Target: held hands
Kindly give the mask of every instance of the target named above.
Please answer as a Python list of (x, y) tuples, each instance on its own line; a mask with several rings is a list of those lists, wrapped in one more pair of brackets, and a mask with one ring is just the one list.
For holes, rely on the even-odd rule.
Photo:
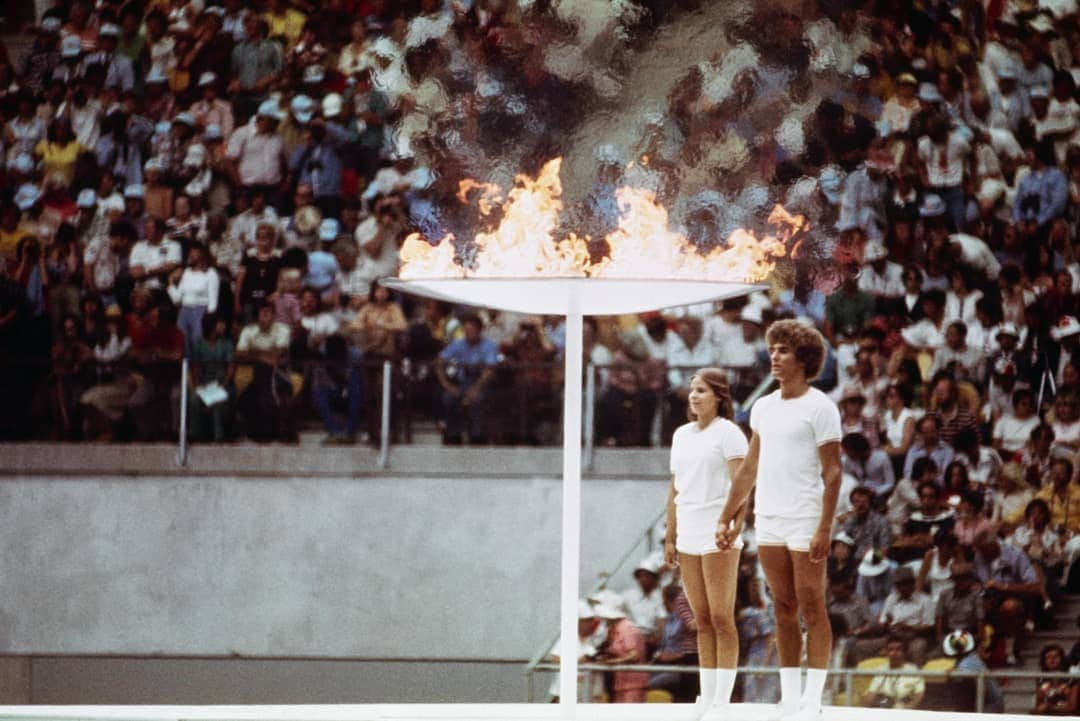
[(664, 543), (664, 560), (666, 565), (672, 568), (678, 567), (678, 555), (676, 551), (674, 538), (665, 538)]
[(716, 540), (717, 548), (725, 551), (733, 548), (741, 533), (742, 527), (741, 521), (734, 519), (726, 519), (722, 516), (718, 522), (716, 533)]
[(811, 540), (809, 550), (809, 560), (813, 563), (821, 563), (827, 558), (830, 544), (830, 534), (828, 529), (818, 529), (815, 533)]

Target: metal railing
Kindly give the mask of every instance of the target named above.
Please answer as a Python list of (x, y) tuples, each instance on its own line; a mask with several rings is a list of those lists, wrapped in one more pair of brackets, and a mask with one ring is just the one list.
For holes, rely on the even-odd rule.
[[(1066, 672), (1023, 671), (1015, 670), (959, 670), (893, 669), (889, 668), (875, 669), (842, 668), (827, 670), (830, 678), (843, 677), (846, 706), (853, 706), (858, 700), (853, 698), (853, 681), (855, 677), (875, 676), (924, 677), (930, 683), (942, 683), (954, 679), (975, 679), (975, 712), (983, 714), (985, 707), (986, 684), (988, 680), (1063, 679), (1077, 680), (1078, 675)], [(585, 662), (578, 665), (579, 671), (600, 672), (628, 671), (658, 673), (698, 674), (698, 666), (658, 664), (606, 664)], [(557, 672), (561, 666), (556, 662), (541, 661), (526, 668), (527, 680), (527, 701), (535, 702), (535, 692), (532, 674), (546, 671)], [(747, 675), (779, 675), (780, 667), (738, 666), (737, 673)]]

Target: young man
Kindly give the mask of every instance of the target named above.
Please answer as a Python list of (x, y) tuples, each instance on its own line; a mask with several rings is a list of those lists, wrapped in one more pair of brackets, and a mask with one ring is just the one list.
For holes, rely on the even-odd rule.
[[(781, 388), (758, 401), (751, 410), (750, 425), (753, 432), (746, 458), (734, 480), (717, 528), (717, 544), (722, 549), (732, 547), (742, 530), (733, 522), (756, 482), (755, 504), (757, 540), (760, 559), (774, 600), (781, 671), (781, 701), (779, 712), (784, 721), (819, 719), (826, 672), (831, 653), (832, 637), (825, 602), (825, 568), (841, 477), (841, 420), (837, 407), (825, 394), (809, 385), (821, 371), (826, 354), (823, 337), (815, 330), (795, 320), (776, 321), (766, 332), (772, 372)], [(800, 694), (802, 640), (799, 623), (800, 614), (806, 623), (808, 670), (805, 693)]]

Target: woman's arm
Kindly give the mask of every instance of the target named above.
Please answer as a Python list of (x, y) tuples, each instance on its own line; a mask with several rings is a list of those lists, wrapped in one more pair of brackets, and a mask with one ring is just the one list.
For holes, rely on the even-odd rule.
[(935, 549), (931, 546), (924, 554), (916, 580), (916, 590), (926, 592), (926, 580)]
[(666, 528), (664, 542), (664, 555), (665, 563), (670, 567), (676, 567), (678, 563), (677, 553), (675, 549), (675, 543), (677, 531), (676, 525), (675, 502), (676, 493), (674, 479), (673, 475), (669, 489), (666, 505)]
[(758, 435), (755, 431), (751, 438), (746, 456), (740, 465), (737, 472), (732, 478), (732, 482), (728, 497), (720, 517), (718, 525), (724, 531), (718, 531), (718, 546), (722, 549), (730, 548), (738, 536), (731, 527), (731, 522), (741, 511), (756, 481), (757, 469), (760, 450), (760, 440)]

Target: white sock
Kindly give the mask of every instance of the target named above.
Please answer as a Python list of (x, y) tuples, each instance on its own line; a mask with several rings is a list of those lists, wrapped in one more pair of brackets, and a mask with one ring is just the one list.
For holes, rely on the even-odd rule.
[(712, 705), (716, 706), (724, 707), (729, 706), (737, 673), (736, 669), (719, 668), (716, 671), (716, 693)]
[(801, 708), (805, 710), (808, 709), (815, 712), (821, 709), (821, 704), (827, 673), (827, 669), (808, 668), (807, 672), (806, 683), (801, 702)]
[(793, 715), (799, 710), (801, 687), (801, 669), (797, 667), (781, 667), (780, 672), (781, 696), (781, 711), (784, 716)]
[(701, 705), (706, 708), (712, 704), (716, 696), (717, 684), (717, 669), (701, 667), (699, 667), (700, 691), (699, 697)]

